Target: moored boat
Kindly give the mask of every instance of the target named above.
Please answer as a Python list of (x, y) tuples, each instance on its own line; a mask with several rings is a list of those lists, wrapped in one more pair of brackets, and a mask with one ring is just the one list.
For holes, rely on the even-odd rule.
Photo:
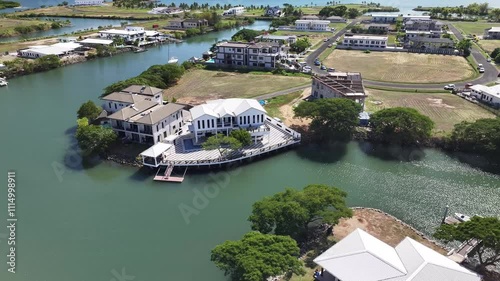
[(465, 222), (470, 220), (470, 216), (468, 216), (464, 214), (458, 213), (456, 213), (454, 214), (457, 219), (462, 222)]
[(168, 64), (174, 64), (178, 62), (178, 58), (174, 57), (172, 57), (168, 60)]

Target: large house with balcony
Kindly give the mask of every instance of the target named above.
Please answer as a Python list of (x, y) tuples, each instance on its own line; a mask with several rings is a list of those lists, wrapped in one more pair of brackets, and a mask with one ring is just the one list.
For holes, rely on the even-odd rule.
[(302, 20), (295, 20), (296, 30), (319, 31), (327, 31), (331, 30), (329, 27), (330, 21), (326, 20), (304, 20), (300, 19)]
[(312, 85), (311, 94), (314, 99), (330, 98), (345, 98), (350, 99), (361, 105), (364, 109), (366, 95), (361, 74), (356, 72), (332, 72), (324, 76), (312, 76)]
[(411, 38), (406, 41), (405, 44), (405, 48), (412, 49), (430, 50), (449, 49), (454, 49), (455, 44), (454, 41), (448, 38), (434, 38), (418, 37), (414, 37), (416, 38)]
[(138, 40), (139, 42), (144, 41), (145, 41), (146, 37), (146, 33), (143, 27), (126, 26), (124, 30), (110, 29), (106, 30), (102, 30), (98, 33), (100, 38), (111, 39), (116, 38), (114, 37), (119, 37), (123, 38), (126, 42), (127, 43), (132, 43)]
[(274, 68), (281, 57), (283, 53), (283, 47), (280, 43), (272, 42), (242, 43), (238, 42), (224, 42), (216, 44), (216, 55), (214, 60), (215, 64), (226, 66), (247, 67)]
[(148, 86), (133, 85), (128, 87), (120, 92), (115, 92), (105, 96), (101, 98), (104, 102), (103, 105), (103, 109), (110, 113), (114, 113), (124, 108), (143, 100), (147, 100), (155, 102), (161, 105), (163, 100), (162, 93), (162, 89), (157, 88)]
[(413, 19), (406, 21), (404, 24), (404, 29), (407, 31), (441, 31), (443, 28), (443, 24), (442, 22), (430, 19)]
[(189, 129), (194, 135), (196, 144), (203, 137), (208, 137), (213, 135), (222, 134), (228, 135), (232, 130), (239, 129), (245, 129), (250, 131), (252, 138), (255, 143), (262, 140), (270, 132), (264, 126), (265, 120), (267, 113), (260, 103), (256, 100), (252, 99), (243, 99), (236, 98), (232, 99), (223, 99), (208, 101), (204, 104), (196, 106), (190, 109), (192, 124)]
[(483, 85), (474, 85), (470, 87), (471, 91), (471, 96), (475, 97), (478, 100), (482, 102), (490, 104), (496, 107), (500, 107), (500, 85), (490, 86), (490, 87)]
[(372, 17), (371, 21), (375, 23), (396, 23), (398, 16), (399, 15), (385, 14), (373, 14)]
[(341, 45), (348, 47), (362, 47), (365, 49), (375, 49), (386, 48), (387, 46), (388, 37), (386, 36), (376, 36), (358, 35), (346, 36), (348, 35), (344, 36), (343, 44)]

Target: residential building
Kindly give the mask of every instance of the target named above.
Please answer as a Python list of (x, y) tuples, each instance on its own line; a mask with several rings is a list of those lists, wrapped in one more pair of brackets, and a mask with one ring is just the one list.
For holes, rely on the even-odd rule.
[(442, 33), (439, 29), (439, 31), (420, 31), (408, 30), (406, 31), (405, 32), (405, 38), (406, 40), (419, 37), (424, 38), (440, 38)]
[(386, 36), (375, 36), (357, 35), (349, 36), (345, 35), (344, 38), (343, 44), (344, 46), (353, 47), (362, 47), (366, 48), (375, 49), (386, 48), (387, 46), (388, 37)]
[(313, 76), (312, 81), (312, 90), (311, 88), (312, 97), (316, 99), (329, 98), (345, 98), (350, 99), (361, 105), (364, 109), (366, 95), (362, 78), (360, 73), (340, 72), (332, 72), (325, 76)]
[(149, 99), (159, 104), (162, 104), (163, 100), (163, 95), (162, 97), (163, 90), (161, 89), (149, 86), (132, 85), (122, 90), (122, 92), (140, 95), (148, 97)]
[(276, 17), (280, 17), (284, 15), (284, 14), (279, 6), (274, 6), (276, 7), (267, 7), (265, 12), (265, 16)]
[(373, 32), (387, 33), (390, 27), (390, 24), (368, 24), (367, 27), (368, 31)]
[(329, 21), (332, 23), (344, 23), (348, 21), (344, 18), (339, 16), (331, 16), (325, 19)]
[(416, 38), (411, 38), (407, 40), (405, 44), (405, 48), (409, 48), (430, 50), (434, 50), (444, 48), (449, 49), (454, 48), (455, 44), (454, 41), (448, 38), (434, 38), (418, 37), (414, 37)]
[(411, 20), (429, 20), (432, 18), (428, 15), (405, 15), (407, 16), (403, 16), (403, 23), (404, 23)]
[(471, 96), (473, 96), (478, 100), (496, 106), (494, 107), (499, 107), (500, 105), (500, 85), (490, 86), (490, 87), (482, 85), (474, 85), (470, 87), (471, 91)]
[(104, 0), (75, 0), (74, 6), (99, 6), (103, 4)]
[(325, 281), (410, 281), (422, 280), (429, 281), (481, 281), (481, 276), (461, 266), (457, 263), (411, 238), (407, 237), (396, 246), (392, 247), (380, 240), (358, 228), (314, 259), (314, 262), (325, 270), (320, 280)]
[(270, 42), (286, 44), (292, 44), (296, 42), (297, 40), (297, 36), (293, 35), (288, 36), (270, 35), (261, 35), (256, 37), (255, 36), (255, 41), (266, 42)]
[(245, 7), (240, 6), (238, 7), (234, 7), (227, 10), (223, 12), (223, 16), (230, 15), (240, 15), (244, 13), (245, 11)]
[(204, 104), (196, 106), (190, 109), (191, 116), (192, 120), (190, 130), (194, 135), (196, 144), (200, 138), (220, 134), (224, 134), (228, 135), (232, 130), (239, 129), (245, 129), (250, 131), (254, 142), (261, 140), (269, 131), (264, 128), (265, 120), (267, 113), (260, 103), (256, 100), (252, 99), (242, 99), (237, 98), (233, 99), (223, 99), (208, 101)]
[(320, 18), (318, 16), (314, 15), (304, 15), (299, 19), (304, 20), (319, 20)]
[(331, 29), (327, 26), (329, 26), (330, 22), (325, 20), (296, 20), (295, 22), (297, 31), (298, 30), (321, 31), (328, 31)]
[(254, 67), (275, 68), (276, 64), (279, 60), (283, 52), (283, 47), (280, 43), (266, 42), (250, 43), (228, 42), (223, 42), (216, 45), (217, 49), (214, 61), (217, 64), (228, 66), (245, 66)]
[(125, 89), (120, 92), (115, 92), (100, 98), (104, 101), (103, 105), (103, 109), (111, 114), (121, 110), (122, 109), (129, 106), (145, 100), (153, 102), (160, 105), (163, 103), (162, 94), (163, 90), (154, 87), (133, 85)]
[(95, 47), (100, 45), (103, 46), (108, 46), (113, 44), (113, 40), (105, 39), (87, 38), (85, 39), (77, 42), (80, 44), (86, 47)]
[(204, 26), (208, 26), (208, 21), (205, 19), (184, 19), (182, 23), (182, 27), (186, 29), (193, 28), (199, 28)]
[(150, 14), (167, 14), (165, 15), (173, 14), (177, 14), (185, 12), (181, 9), (177, 7), (157, 7), (155, 8), (154, 8), (150, 11), (147, 12)]
[(492, 27), (490, 28), (485, 30), (485, 34), (484, 38), (487, 39), (500, 39), (500, 27)]
[(377, 23), (396, 23), (398, 16), (399, 15), (382, 14), (378, 14), (376, 15), (372, 15), (372, 22)]
[(404, 29), (407, 31), (441, 31), (443, 28), (443, 24), (442, 22), (430, 19), (413, 19), (406, 21), (404, 24)]
[(182, 29), (183, 27), (183, 20), (181, 19), (172, 19), (168, 24), (168, 28), (177, 29)]
[(145, 40), (145, 31), (143, 27), (126, 26), (124, 30), (111, 29), (99, 31), (99, 37), (107, 39), (112, 39), (116, 37), (120, 37), (124, 39), (127, 43), (132, 43), (136, 41), (137, 40), (140, 42)]
[(18, 56), (26, 58), (30, 58), (34, 59), (42, 57), (49, 55), (55, 55), (61, 57), (72, 54), (83, 46), (81, 44), (73, 42), (69, 42), (67, 43), (58, 43), (51, 45), (42, 45), (30, 46), (29, 48), (25, 49), (18, 50)]

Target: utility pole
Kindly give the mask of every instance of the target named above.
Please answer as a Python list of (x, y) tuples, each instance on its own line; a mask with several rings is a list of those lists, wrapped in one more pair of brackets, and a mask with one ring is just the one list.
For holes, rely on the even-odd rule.
[(441, 224), (444, 224), (447, 216), (448, 215), (449, 207), (447, 204), (446, 206), (443, 218)]

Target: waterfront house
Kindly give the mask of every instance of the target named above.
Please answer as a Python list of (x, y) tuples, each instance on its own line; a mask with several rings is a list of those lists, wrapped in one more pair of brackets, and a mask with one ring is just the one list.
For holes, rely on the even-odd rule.
[(331, 22), (329, 23), (344, 23), (348, 21), (344, 18), (339, 16), (331, 16), (325, 19)]
[(287, 45), (295, 43), (297, 40), (297, 36), (293, 35), (287, 35), (283, 36), (275, 35), (261, 35), (256, 37), (255, 36), (255, 41), (262, 42), (272, 42), (276, 43), (287, 44)]
[(332, 72), (324, 76), (313, 76), (312, 79), (311, 94), (313, 99), (332, 98), (345, 98), (350, 99), (364, 107), (366, 95), (361, 74), (357, 72)]
[(183, 20), (181, 19), (173, 19), (168, 22), (168, 26), (166, 26), (170, 29), (182, 29), (183, 27)]
[(413, 19), (406, 21), (404, 24), (404, 29), (407, 31), (438, 31), (440, 32), (443, 28), (443, 24), (442, 22), (430, 19)]
[(215, 64), (226, 66), (243, 66), (252, 67), (271, 68), (275, 68), (278, 61), (283, 53), (283, 48), (284, 46), (279, 43), (269, 42), (245, 43), (235, 42), (221, 42), (216, 45), (216, 54), (214, 60)]
[(319, 20), (320, 18), (318, 16), (314, 15), (304, 15), (299, 19), (304, 20)]
[(42, 57), (49, 55), (55, 55), (61, 57), (72, 54), (76, 51), (82, 47), (82, 45), (78, 43), (72, 42), (66, 43), (57, 43), (49, 46), (45, 45), (41, 45), (31, 46), (29, 48), (18, 50), (18, 56), (26, 58), (30, 58), (34, 59)]
[(86, 47), (87, 47), (108, 46), (113, 44), (113, 40), (105, 39), (89, 38), (87, 38), (85, 39), (77, 42), (80, 44)]
[(156, 7), (149, 11), (148, 10), (148, 14), (162, 14), (166, 15), (183, 13), (184, 12), (182, 9), (175, 7)]
[(492, 27), (490, 28), (485, 30), (485, 33), (484, 38), (487, 39), (500, 39), (500, 27)]
[(245, 7), (241, 6), (237, 6), (239, 7), (234, 7), (227, 10), (223, 12), (222, 16), (236, 15), (240, 15), (244, 13), (245, 11)]
[(327, 26), (329, 26), (330, 22), (326, 20), (295, 20), (296, 30), (317, 31), (328, 31), (331, 29)]
[(365, 49), (377, 49), (386, 48), (387, 46), (388, 37), (386, 36), (376, 36), (358, 35), (354, 35), (350, 36), (346, 35), (344, 38), (342, 46), (353, 47), (359, 47)]
[(412, 49), (432, 50), (445, 49), (450, 49), (454, 48), (455, 44), (454, 41), (448, 38), (434, 38), (418, 37), (414, 37), (416, 38), (411, 38), (407, 40), (405, 44), (405, 48)]
[(74, 5), (77, 6), (101, 6), (103, 4), (104, 0), (75, 0)]
[(186, 29), (193, 28), (197, 28), (204, 27), (208, 26), (208, 21), (205, 19), (184, 19), (182, 22), (182, 27)]
[(490, 104), (497, 108), (500, 107), (500, 85), (490, 86), (490, 87), (483, 85), (474, 85), (470, 87), (471, 92), (471, 96), (475, 97), (477, 100), (486, 103)]
[(265, 16), (276, 17), (280, 17), (284, 15), (284, 13), (282, 13), (282, 9), (278, 6), (270, 7), (269, 6), (266, 8), (265, 15)]
[(104, 102), (102, 108), (111, 114), (116, 112), (124, 108), (137, 103), (141, 101), (146, 100), (154, 102), (157, 104), (161, 105), (163, 101), (162, 96), (162, 90), (157, 88), (148, 86), (144, 86), (132, 85), (125, 89), (120, 92), (115, 92), (105, 96), (101, 98)]
[(375, 15), (375, 13), (372, 17), (371, 21), (374, 23), (396, 23), (398, 16), (399, 15), (383, 14), (379, 14)]
[(143, 27), (126, 26), (124, 30), (111, 29), (99, 31), (99, 34), (98, 32), (100, 38), (110, 39), (111, 40), (116, 37), (120, 37), (124, 39), (127, 43), (133, 43), (137, 40), (140, 42), (145, 41), (145, 31)]
[(444, 281), (481, 281), (481, 276), (461, 266), (455, 262), (426, 246), (408, 237), (403, 240), (394, 248), (389, 245), (358, 228), (313, 260), (326, 271), (317, 280), (322, 281), (411, 281), (420, 280), (431, 281), (435, 280)]

